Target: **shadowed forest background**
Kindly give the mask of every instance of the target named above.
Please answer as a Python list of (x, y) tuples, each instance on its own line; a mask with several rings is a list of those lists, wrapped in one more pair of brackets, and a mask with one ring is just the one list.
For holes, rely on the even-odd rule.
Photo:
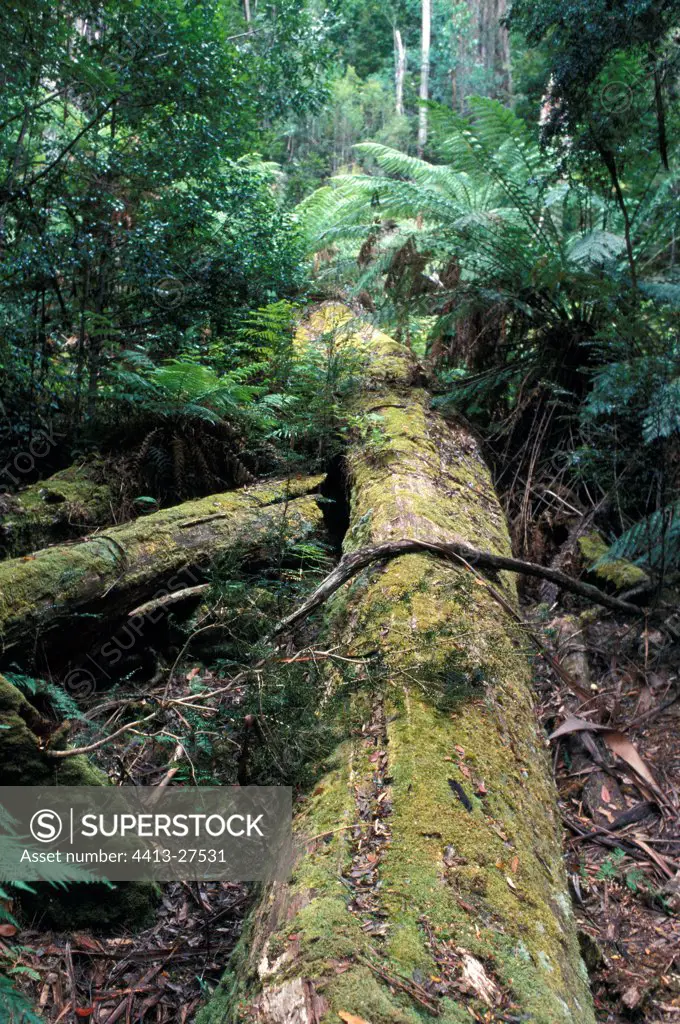
[[(291, 634), (288, 617), (349, 553), (404, 536), (398, 512), (367, 489), (419, 448), (449, 467), (485, 459), (490, 471), (465, 484), (482, 501), (477, 511), (426, 508), (441, 544), (462, 542), (568, 577), (566, 583), (517, 566), (520, 604), (501, 586), (501, 602), (531, 648), (533, 686), (543, 724), (551, 737), (570, 886), (598, 1021), (674, 1022), (678, 1013), (678, 672), (680, 537), (680, 176), (680, 4), (671, 0), (421, 0), (303, 0), (4, 2), (0, 10), (0, 651), (1, 785), (52, 780), (43, 752), (86, 747), (80, 782), (190, 785), (291, 784), (304, 805), (346, 735), (388, 736), (384, 708), (359, 711), (358, 691), (379, 689), (387, 667), (368, 668), (384, 633), (358, 655), (347, 639), (348, 622), (369, 622), (339, 606)], [(253, 900), (243, 885), (192, 892), (187, 883), (120, 897), (107, 920), (60, 892), (44, 901), (5, 882), (0, 912), (1, 1020), (126, 1020), (123, 995), (87, 1002), (92, 991), (124, 991), (131, 1020), (133, 980), (115, 967), (105, 981), (69, 959), (83, 936), (116, 959), (103, 934), (128, 935), (133, 965), (156, 946), (166, 953), (184, 928), (197, 950), (192, 961), (162, 960), (170, 986), (143, 974), (134, 1020), (212, 1024), (237, 1018), (209, 1002)], [(345, 1014), (346, 1024), (424, 1019), (449, 998), (457, 985), (470, 995), (470, 1020), (535, 1020), (500, 968), (491, 990), (473, 979), (460, 947), (443, 953), (430, 936), (434, 972), (383, 973), (419, 1017)], [(438, 715), (459, 706), (461, 678), (449, 667)], [(103, 590), (78, 579), (72, 552), (88, 551)], [(99, 565), (102, 538), (126, 557), (124, 570)], [(507, 522), (512, 551), (496, 541), (496, 493)], [(125, 616), (144, 620), (152, 605), (163, 615), (131, 637)], [(18, 729), (32, 752), (19, 767), (10, 741)], [(472, 703), (489, 681), (481, 671), (463, 690)], [(414, 387), (423, 398), (427, 432), (409, 404)], [(145, 528), (159, 539), (158, 563), (148, 563)], [(473, 878), (457, 897), (480, 912)], [(480, 809), (492, 780), (473, 776)], [(389, 409), (406, 409), (407, 426), (394, 426)], [(516, 857), (501, 866), (512, 889)], [(67, 922), (76, 939), (52, 939)], [(446, 758), (465, 766), (460, 744)], [(175, 540), (180, 506), (186, 540)], [(267, 510), (285, 508), (283, 526)]]

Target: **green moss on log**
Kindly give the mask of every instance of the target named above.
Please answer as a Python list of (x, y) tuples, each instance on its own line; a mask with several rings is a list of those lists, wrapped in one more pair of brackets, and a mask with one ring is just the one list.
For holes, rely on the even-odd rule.
[(5, 557), (14, 557), (62, 541), (81, 538), (86, 532), (111, 521), (114, 517), (115, 497), (113, 488), (100, 480), (101, 470), (97, 463), (85, 463), (64, 470), (13, 495), (0, 495), (0, 550)]
[(74, 616), (104, 611), (109, 627), (115, 616), (128, 611), (151, 596), (188, 586), (197, 581), (186, 570), (211, 563), (220, 553), (240, 546), (249, 557), (263, 557), (289, 542), (304, 539), (322, 526), (321, 512), (311, 492), (321, 482), (321, 477), (269, 482), (172, 507), (115, 528), (80, 543), (47, 548), (27, 556), (0, 563), (0, 636), (6, 649), (64, 621), (73, 622)]
[(619, 590), (635, 587), (649, 582), (649, 578), (643, 569), (624, 559), (616, 559), (604, 562), (595, 567), (595, 563), (606, 556), (610, 549), (600, 534), (596, 532), (592, 532), (579, 538), (578, 542), (581, 553), (592, 571), (600, 578), (612, 584)]
[[(468, 1004), (482, 1014), (488, 1010), (478, 991), (460, 992), (464, 956), (473, 957), (522, 1015), (538, 1024), (593, 1024), (594, 1015), (567, 890), (551, 772), (532, 702), (530, 668), (521, 631), (493, 598), (483, 579), (463, 567), (458, 571), (431, 556), (413, 554), (368, 569), (331, 600), (325, 617), (333, 641), (357, 658), (380, 652), (382, 684), (370, 699), (382, 701), (386, 734), (374, 742), (370, 729), (355, 733), (337, 752), (336, 765), (302, 806), (295, 825), (300, 854), (291, 884), (271, 886), (263, 896), (230, 969), (212, 1000), (197, 1018), (199, 1024), (251, 1021), (272, 1024), (337, 1020), (340, 1010), (376, 1024), (413, 1024), (431, 1018), (421, 1002), (381, 976), (412, 979), (414, 970), (454, 983), (438, 1004), (442, 1022), (456, 1024), (469, 1020)], [(364, 328), (354, 342), (369, 345), (373, 367), (359, 409), (380, 412), (384, 440), (379, 461), (357, 444), (350, 453), (351, 517), (345, 551), (403, 536), (432, 541), (460, 540), (507, 555), (511, 550), (504, 518), (476, 442), (463, 427), (450, 427), (429, 409), (409, 355), (386, 336)], [(385, 821), (390, 835), (379, 849), (378, 921), (387, 925), (384, 936), (370, 935), (371, 916), (352, 903), (351, 868), (358, 842), (348, 825), (361, 824), (357, 798), (375, 786), (375, 742), (383, 745), (389, 759), (383, 782), (392, 808)], [(308, 341), (331, 323), (338, 310), (326, 306), (305, 330)], [(355, 698), (350, 717), (368, 722), (370, 701), (365, 691)], [(516, 601), (513, 578), (502, 573), (493, 583), (510, 602)], [(347, 332), (349, 314), (341, 311), (342, 330)]]

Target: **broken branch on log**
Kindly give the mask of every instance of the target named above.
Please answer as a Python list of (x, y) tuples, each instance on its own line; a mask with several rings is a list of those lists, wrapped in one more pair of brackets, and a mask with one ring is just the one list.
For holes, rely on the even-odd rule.
[(277, 635), (301, 621), (324, 602), (343, 585), (375, 561), (389, 560), (406, 554), (428, 552), (446, 560), (454, 561), (461, 557), (473, 565), (492, 570), (504, 570), (550, 580), (562, 588), (615, 611), (628, 615), (639, 615), (644, 613), (638, 606), (607, 594), (593, 585), (572, 578), (560, 571), (522, 560), (481, 550), (461, 542), (435, 543), (427, 541), (407, 538), (364, 548), (344, 556), (336, 567), (301, 606), (278, 623), (272, 635)]

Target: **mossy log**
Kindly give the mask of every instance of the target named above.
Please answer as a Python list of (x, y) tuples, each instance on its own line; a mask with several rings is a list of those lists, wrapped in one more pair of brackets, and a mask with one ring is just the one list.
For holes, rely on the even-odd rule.
[[(593, 1024), (594, 1014), (567, 888), (551, 770), (532, 701), (530, 667), (521, 630), (476, 574), (426, 554), (407, 554), (382, 566), (374, 563), (328, 601), (326, 623), (338, 651), (369, 662), (365, 682), (352, 702), (350, 736), (338, 750), (335, 765), (303, 803), (294, 824), (298, 854), (292, 882), (266, 888), (221, 985), (197, 1019), (202, 1024), (245, 1021), (263, 1024), (316, 1024), (350, 1014), (372, 1024), (416, 1024), (435, 1016), (446, 1022), (522, 1019), (539, 1024)], [(506, 524), (477, 443), (464, 426), (451, 426), (431, 410), (408, 352), (378, 331), (361, 331), (372, 350), (372, 366), (360, 408), (380, 414), (382, 440), (377, 454), (360, 443), (349, 454), (351, 514), (345, 552), (406, 537), (441, 543), (459, 540), (503, 555), (511, 552)], [(336, 307), (325, 307), (311, 321), (310, 335), (345, 315)], [(516, 602), (513, 577), (501, 571), (492, 583), (508, 602)]]
[(94, 528), (109, 523), (114, 519), (117, 502), (115, 483), (104, 483), (101, 478), (101, 468), (97, 462), (86, 462), (61, 471), (14, 494), (0, 493), (0, 556), (15, 557), (51, 544), (79, 538)]
[[(194, 585), (213, 561), (231, 550), (255, 561), (278, 558), (290, 543), (300, 541), (322, 526), (322, 514), (312, 493), (320, 484), (320, 476), (272, 481), (174, 506), (95, 535), (77, 543), (46, 548), (28, 556), (0, 563), (0, 638), (4, 651), (19, 644), (24, 648), (39, 638), (43, 647), (63, 624), (78, 625), (96, 635), (103, 627), (110, 632), (113, 623), (147, 599)], [(131, 618), (127, 624), (134, 630), (136, 623)], [(63, 643), (63, 630), (55, 636)]]
[[(82, 755), (55, 761), (44, 752), (47, 739), (53, 749), (65, 749), (67, 742), (68, 728), (62, 728), (43, 716), (19, 689), (0, 674), (0, 786), (106, 786), (108, 778)], [(97, 925), (99, 929), (117, 926), (140, 927), (149, 921), (158, 900), (158, 888), (149, 882), (121, 883), (113, 890), (102, 884), (73, 884), (64, 890), (46, 883), (34, 885), (35, 892), (22, 892), (19, 897), (26, 916), (39, 917), (43, 924), (62, 929), (67, 925), (79, 927)]]

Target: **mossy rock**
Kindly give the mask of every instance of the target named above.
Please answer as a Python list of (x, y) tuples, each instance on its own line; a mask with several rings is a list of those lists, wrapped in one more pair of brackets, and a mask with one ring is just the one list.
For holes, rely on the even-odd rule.
[(589, 570), (602, 579), (612, 584), (619, 590), (631, 588), (649, 582), (649, 577), (641, 568), (624, 559), (615, 559), (596, 566), (597, 562), (609, 553), (610, 548), (598, 532), (592, 532), (581, 537), (578, 542), (582, 556), (589, 565)]

